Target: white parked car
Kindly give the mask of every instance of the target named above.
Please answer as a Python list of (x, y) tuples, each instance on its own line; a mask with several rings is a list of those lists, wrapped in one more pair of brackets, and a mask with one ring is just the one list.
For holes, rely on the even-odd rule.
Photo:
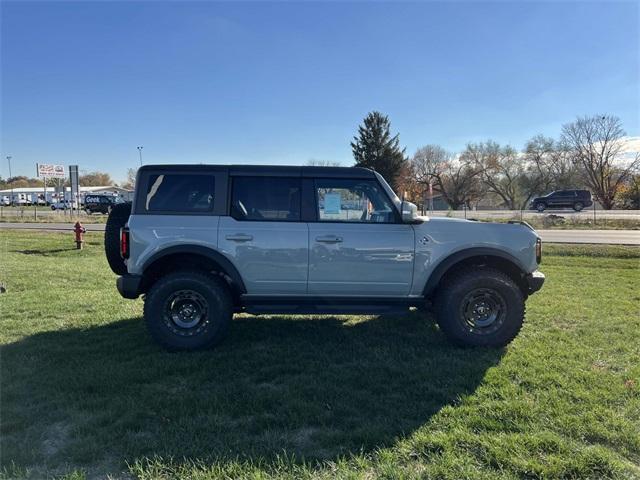
[(60, 201), (53, 202), (51, 205), (51, 210), (63, 210), (70, 209), (71, 207), (71, 202), (66, 200), (58, 200)]

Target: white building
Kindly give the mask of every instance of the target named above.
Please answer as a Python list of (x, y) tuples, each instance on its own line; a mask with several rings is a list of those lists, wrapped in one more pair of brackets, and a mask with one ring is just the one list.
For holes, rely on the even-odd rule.
[[(40, 204), (51, 203), (61, 201), (63, 196), (66, 201), (71, 201), (71, 191), (70, 187), (65, 187), (64, 192), (58, 190), (52, 186), (48, 186), (46, 190), (46, 199), (44, 187), (17, 187), (13, 189), (8, 189), (0, 190), (0, 205), (5, 204), (28, 205), (36, 203)], [(84, 196), (88, 193), (99, 194), (106, 194), (118, 196), (127, 201), (132, 201), (133, 191), (115, 186), (96, 186), (86, 187), (80, 186), (80, 203), (83, 203)]]

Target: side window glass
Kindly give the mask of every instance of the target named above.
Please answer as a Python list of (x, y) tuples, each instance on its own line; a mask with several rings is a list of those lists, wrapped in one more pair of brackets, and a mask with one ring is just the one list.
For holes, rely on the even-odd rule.
[(233, 179), (231, 213), (232, 217), (238, 220), (271, 221), (300, 221), (301, 201), (301, 182), (299, 178), (277, 177), (248, 177), (238, 176)]
[(144, 210), (148, 212), (204, 213), (212, 210), (214, 198), (215, 180), (213, 175), (189, 174), (158, 174), (149, 176), (146, 193), (144, 197)]
[(396, 221), (395, 213), (393, 205), (377, 182), (370, 180), (325, 179), (316, 181), (316, 198), (318, 210), (318, 220), (328, 222), (392, 223)]

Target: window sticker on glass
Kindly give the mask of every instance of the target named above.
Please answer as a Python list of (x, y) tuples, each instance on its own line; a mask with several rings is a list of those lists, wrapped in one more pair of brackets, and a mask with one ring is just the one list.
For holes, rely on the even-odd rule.
[(157, 192), (160, 186), (164, 179), (164, 175), (159, 175), (154, 182), (149, 190), (149, 191), (146, 198), (146, 204), (145, 206), (146, 210), (149, 210), (149, 205), (154, 196)]
[(324, 197), (324, 214), (338, 214), (340, 213), (342, 201), (340, 193), (326, 193)]

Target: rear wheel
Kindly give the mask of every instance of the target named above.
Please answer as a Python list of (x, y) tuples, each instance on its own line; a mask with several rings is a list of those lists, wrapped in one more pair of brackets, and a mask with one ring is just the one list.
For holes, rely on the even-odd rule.
[(476, 270), (463, 270), (455, 274), (440, 288), (435, 300), (435, 307), (438, 324), (447, 337), (453, 342), (460, 345), (497, 347), (506, 345), (517, 335), (523, 324), (525, 311), (524, 296), (519, 287), (505, 273), (492, 269), (478, 269)]
[(580, 212), (582, 209), (583, 211), (584, 206), (582, 202), (577, 202), (573, 205), (573, 209), (578, 212)]
[(164, 276), (153, 285), (145, 298), (144, 317), (150, 334), (161, 346), (170, 351), (207, 349), (216, 346), (226, 335), (232, 318), (233, 308), (230, 292), (225, 282), (219, 277), (197, 271), (182, 271)]

